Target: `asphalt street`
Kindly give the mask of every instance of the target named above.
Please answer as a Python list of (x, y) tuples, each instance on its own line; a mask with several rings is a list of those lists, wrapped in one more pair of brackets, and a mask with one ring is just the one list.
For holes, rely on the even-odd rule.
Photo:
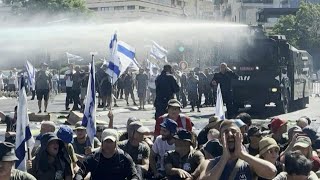
[[(134, 106), (130, 98), (129, 102), (130, 106), (126, 106), (125, 100), (121, 99), (117, 101), (118, 107), (113, 108), (114, 120), (114, 126), (118, 129), (122, 130), (125, 128), (126, 122), (129, 117), (137, 117), (153, 132), (155, 121), (153, 118), (155, 111), (151, 104), (146, 105), (146, 110), (138, 110), (138, 106)], [(277, 115), (272, 113), (274, 110), (270, 108), (266, 113), (270, 117), (262, 116), (255, 114), (253, 116), (255, 124), (261, 124), (270, 122), (269, 118), (273, 116), (278, 116), (285, 119), (289, 120), (292, 125), (300, 116), (306, 115), (312, 119), (312, 126), (319, 130), (320, 133), (320, 97), (310, 97), (310, 103), (307, 108), (286, 114)], [(51, 116), (51, 120), (59, 124), (65, 123), (66, 119), (61, 117), (67, 116), (69, 112), (64, 110), (65, 108), (64, 104), (65, 102), (65, 94), (64, 93), (56, 95), (54, 98), (51, 98), (48, 108), (48, 112)], [(202, 129), (208, 121), (208, 117), (214, 114), (216, 108), (212, 107), (208, 107), (202, 108), (200, 113), (196, 112), (190, 112), (190, 108), (189, 106), (182, 110), (183, 113), (190, 117), (195, 126), (193, 127), (197, 130)], [(14, 107), (18, 102), (16, 98), (0, 98), (0, 111), (8, 114), (12, 113)], [(100, 107), (97, 110), (97, 121), (100, 123), (108, 123), (109, 120), (107, 116), (109, 110), (103, 111)], [(30, 100), (30, 97), (28, 97), (28, 108), (30, 112), (38, 113), (37, 100)], [(39, 134), (40, 123), (31, 122), (30, 124), (32, 131), (33, 135)], [(5, 124), (0, 124), (0, 140), (3, 140), (3, 136), (5, 131)]]

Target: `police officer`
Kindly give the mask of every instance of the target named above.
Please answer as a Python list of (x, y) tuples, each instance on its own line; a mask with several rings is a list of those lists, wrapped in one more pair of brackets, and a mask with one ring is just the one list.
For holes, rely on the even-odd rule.
[(6, 142), (0, 142), (0, 179), (3, 180), (35, 180), (37, 179), (28, 173), (15, 169), (13, 169), (13, 166), (18, 159), (15, 154), (15, 147), (12, 143)]
[(179, 92), (179, 86), (176, 80), (172, 74), (172, 67), (169, 65), (164, 65), (163, 71), (161, 73), (156, 79), (155, 83), (156, 85), (156, 90), (155, 109), (156, 107), (155, 119), (164, 114), (167, 113), (166, 110), (167, 104), (169, 100), (174, 98), (174, 94)]
[(235, 113), (236, 109), (233, 106), (232, 90), (231, 85), (231, 80), (233, 79), (237, 79), (238, 77), (238, 75), (231, 70), (227, 65), (226, 63), (221, 63), (220, 68), (220, 72), (215, 74), (211, 83), (214, 84), (220, 84), (221, 91), (222, 95), (223, 101), (226, 105), (227, 109), (227, 114), (228, 118), (232, 118), (232, 117), (236, 112)]

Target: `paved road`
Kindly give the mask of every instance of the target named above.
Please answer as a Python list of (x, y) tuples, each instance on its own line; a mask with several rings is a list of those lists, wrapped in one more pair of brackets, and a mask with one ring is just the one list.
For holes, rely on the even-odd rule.
[[(152, 105), (146, 105), (146, 110), (138, 110), (138, 106), (133, 106), (131, 101), (129, 101), (130, 105), (131, 106), (127, 106), (124, 100), (118, 100), (119, 107), (113, 109), (114, 116), (114, 126), (119, 129), (124, 129), (128, 118), (133, 116), (141, 119), (146, 126), (148, 126), (153, 131), (155, 122), (153, 118), (155, 110), (153, 109)], [(279, 115), (279, 117), (289, 120), (293, 123), (296, 119), (303, 115), (309, 116), (313, 120), (312, 125), (317, 128), (320, 127), (320, 98), (316, 98), (312, 97), (310, 100), (310, 104), (304, 109), (290, 113), (286, 114)], [(52, 120), (59, 124), (63, 123), (67, 119), (58, 119), (59, 116), (66, 116), (69, 112), (64, 110), (65, 94), (60, 94), (56, 96), (51, 100), (48, 108), (48, 112), (52, 115)], [(196, 112), (190, 113), (190, 106), (182, 110), (186, 115), (190, 116), (195, 125), (195, 129), (200, 129), (204, 127), (208, 120), (208, 117), (214, 113), (214, 108), (212, 107), (201, 108), (201, 113)], [(5, 99), (0, 98), (0, 111), (7, 113), (12, 112), (14, 107), (17, 103), (17, 99), (13, 98)], [(104, 111), (101, 109), (97, 109), (97, 120), (107, 123), (108, 121), (107, 115), (109, 111)], [(33, 100), (34, 101), (28, 100), (28, 107), (29, 111), (34, 112), (38, 112), (37, 101)], [(268, 122), (267, 117), (262, 118), (255, 115), (254, 123), (259, 124)], [(33, 133), (37, 133), (40, 126), (39, 123), (31, 123), (31, 128)], [(3, 139), (3, 135), (5, 130), (5, 125), (0, 123), (0, 140)], [(272, 114), (273, 110), (271, 108), (268, 112), (268, 114)]]

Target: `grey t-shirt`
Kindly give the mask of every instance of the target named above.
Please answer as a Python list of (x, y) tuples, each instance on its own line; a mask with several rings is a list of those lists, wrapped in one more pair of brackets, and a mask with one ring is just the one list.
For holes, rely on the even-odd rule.
[(21, 171), (16, 169), (12, 169), (11, 172), (10, 180), (36, 180), (36, 178), (30, 174), (26, 172)]
[(145, 159), (149, 159), (150, 153), (150, 148), (146, 145), (142, 143), (139, 143), (139, 146), (137, 147), (132, 146), (129, 142), (128, 140), (124, 140), (126, 141), (119, 142), (118, 145), (120, 149), (121, 149), (125, 152), (129, 154), (132, 158), (135, 164), (140, 165), (142, 165), (142, 160)]
[[(85, 155), (85, 147), (90, 146), (87, 144), (91, 144), (90, 143), (88, 136), (86, 139), (86, 143), (81, 144), (78, 142), (76, 137), (74, 137), (74, 140), (72, 144), (75, 153), (81, 155)], [(99, 140), (97, 139), (99, 138), (94, 137), (94, 147), (92, 148), (98, 148), (101, 144)]]

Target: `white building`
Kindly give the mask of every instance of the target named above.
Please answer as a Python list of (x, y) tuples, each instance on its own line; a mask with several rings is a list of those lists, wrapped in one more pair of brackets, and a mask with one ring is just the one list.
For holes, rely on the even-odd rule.
[(116, 20), (114, 19), (129, 20), (146, 19), (169, 18), (203, 18), (207, 19), (213, 17), (213, 1), (191, 0), (133, 0), (86, 0), (87, 7), (91, 10), (95, 11), (97, 15), (102, 17), (107, 20), (109, 19)]
[[(288, 0), (225, 0), (221, 5), (220, 10), (220, 14), (222, 18), (222, 19), (234, 22), (242, 23), (252, 25), (256, 25), (258, 24), (257, 19), (258, 21), (258, 12), (263, 9), (266, 8), (284, 8), (288, 7)], [(275, 18), (267, 20), (269, 21), (263, 25), (267, 26), (272, 26), (278, 20)]]

